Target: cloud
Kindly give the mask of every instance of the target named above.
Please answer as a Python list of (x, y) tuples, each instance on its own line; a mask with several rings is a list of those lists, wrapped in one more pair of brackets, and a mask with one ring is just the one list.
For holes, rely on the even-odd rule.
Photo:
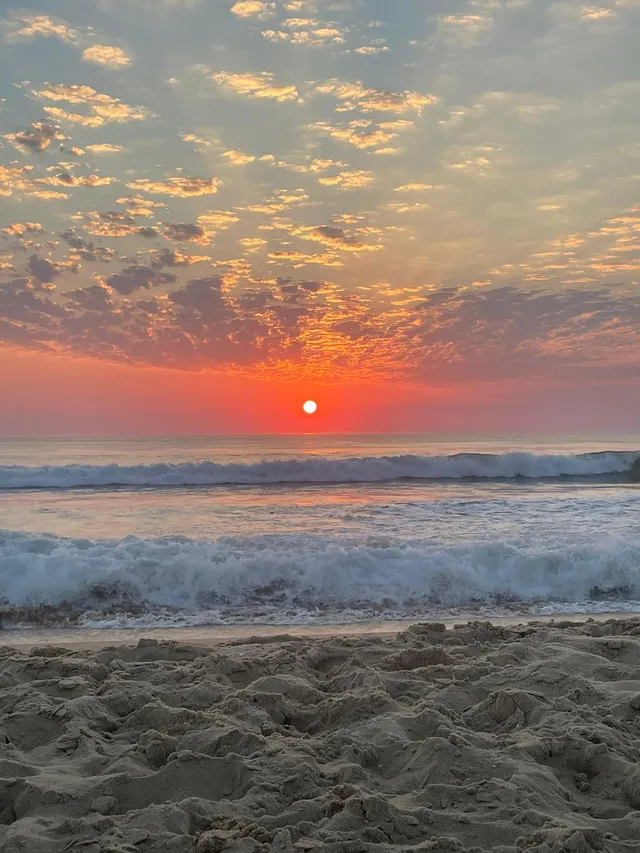
[(46, 15), (23, 15), (15, 14), (4, 22), (5, 35), (7, 42), (14, 42), (24, 39), (32, 39), (40, 37), (55, 37), (66, 43), (73, 44), (79, 41), (81, 37), (80, 31), (74, 28), (67, 22), (61, 19)]
[(175, 249), (163, 249), (161, 250), (152, 250), (153, 253), (152, 266), (161, 268), (165, 266), (170, 267), (185, 267), (200, 262), (210, 261), (209, 256), (197, 255), (190, 255), (179, 250)]
[(157, 231), (152, 228), (138, 226), (132, 213), (119, 211), (94, 211), (85, 215), (87, 222), (86, 229), (92, 236), (118, 238), (137, 235), (148, 238), (157, 236)]
[(94, 45), (82, 51), (82, 61), (95, 63), (111, 69), (119, 69), (132, 65), (132, 58), (126, 51), (118, 47), (106, 45)]
[(111, 96), (100, 93), (88, 86), (75, 84), (59, 84), (45, 83), (44, 88), (37, 90), (32, 90), (32, 94), (40, 100), (60, 101), (72, 104), (82, 104), (88, 106), (90, 110), (90, 115), (83, 115), (67, 112), (59, 108), (44, 107), (46, 113), (58, 119), (93, 127), (98, 126), (110, 121), (121, 122), (143, 120), (149, 117), (149, 111), (142, 107), (132, 107)]
[(231, 165), (238, 166), (245, 165), (255, 161), (256, 157), (238, 150), (231, 150), (224, 153), (222, 156), (226, 158)]
[[(153, 266), (133, 265), (84, 287), (56, 294), (50, 281), (62, 272), (54, 262), (31, 256), (32, 279), (16, 279), (0, 288), (1, 342), (68, 351), (138, 363), (238, 371), (250, 369), (254, 375), (296, 377), (318, 369), (371, 381), (432, 381), (435, 374), (442, 383), (537, 377), (561, 378), (582, 375), (620, 376), (620, 369), (637, 372), (640, 367), (640, 297), (636, 292), (598, 288), (553, 290), (522, 286), (494, 287), (479, 281), (468, 287), (382, 287), (359, 294), (332, 283), (282, 278), (230, 291), (226, 277), (214, 276), (197, 279), (176, 287), (176, 277)], [(332, 252), (308, 255), (294, 250), (268, 253), (268, 262), (302, 268), (312, 265), (339, 267), (343, 261)], [(166, 297), (132, 302), (126, 300), (134, 291), (172, 286)], [(326, 225), (317, 228), (328, 240), (342, 242), (347, 235)], [(265, 246), (246, 242), (246, 250)], [(619, 223), (611, 227), (625, 228), (633, 223)]]
[(242, 18), (248, 18), (252, 17), (260, 19), (266, 19), (275, 13), (276, 6), (275, 2), (264, 2), (264, 0), (237, 0), (231, 8), (231, 12), (235, 15)]
[(201, 225), (186, 223), (168, 223), (165, 228), (164, 237), (175, 242), (192, 242), (204, 246), (210, 244), (210, 239), (205, 230)]
[(355, 48), (353, 52), (362, 55), (376, 55), (382, 52), (389, 52), (389, 48), (386, 44), (376, 45), (366, 45)]
[(29, 259), (27, 265), (27, 271), (40, 282), (50, 282), (59, 275), (61, 271), (58, 265), (46, 259), (34, 254)]
[(4, 135), (4, 138), (11, 142), (17, 148), (25, 152), (39, 153), (48, 149), (53, 141), (65, 139), (61, 133), (59, 128), (54, 124), (43, 122), (33, 122), (26, 130)]
[(341, 190), (353, 190), (368, 187), (374, 182), (375, 178), (372, 172), (364, 170), (347, 170), (339, 173), (333, 176), (325, 176), (318, 179), (319, 183), (326, 186), (334, 186)]
[(320, 94), (330, 95), (340, 102), (337, 111), (386, 112), (401, 113), (414, 112), (421, 113), (424, 107), (438, 103), (438, 98), (434, 95), (408, 90), (398, 93), (386, 90), (365, 87), (361, 82), (350, 83), (334, 78), (315, 87), (315, 91)]
[(413, 183), (406, 184), (394, 188), (394, 192), (408, 193), (417, 192), (421, 192), (435, 189), (433, 185), (415, 182)]
[(299, 101), (298, 91), (295, 85), (279, 86), (274, 84), (274, 75), (265, 71), (257, 73), (245, 73), (213, 72), (206, 70), (206, 76), (216, 82), (219, 87), (230, 94), (248, 97), (254, 99), (262, 99), (273, 100), (277, 102), (292, 101)]
[(580, 9), (580, 19), (592, 21), (597, 20), (602, 20), (616, 16), (615, 10), (604, 7), (592, 7), (587, 6)]
[(145, 197), (139, 196), (134, 196), (130, 197), (123, 197), (116, 199), (116, 202), (127, 207), (130, 215), (138, 217), (150, 217), (155, 215), (155, 209), (161, 209), (167, 206), (164, 202), (153, 201)]
[(68, 193), (59, 192), (55, 191), (44, 191), (36, 190), (29, 193), (30, 197), (38, 198), (44, 200), (62, 200), (67, 199), (70, 197)]
[(44, 185), (74, 187), (93, 187), (106, 186), (115, 182), (115, 178), (108, 176), (101, 176), (93, 174), (85, 176), (76, 176), (65, 170), (61, 169), (55, 176), (39, 179), (33, 182), (37, 185)]
[(277, 251), (268, 253), (268, 258), (271, 263), (290, 263), (294, 269), (298, 269), (303, 268), (308, 265), (318, 265), (328, 267), (338, 267), (343, 266), (343, 262), (338, 256), (331, 253), (324, 253), (308, 254), (290, 250), (288, 251)]
[(105, 155), (117, 154), (123, 152), (125, 149), (120, 145), (105, 143), (101, 143), (97, 144), (86, 145), (86, 150), (91, 152), (92, 154)]
[(40, 234), (44, 232), (41, 224), (36, 222), (17, 222), (1, 229), (0, 231), (8, 236), (21, 237), (27, 234)]
[(287, 42), (293, 45), (317, 47), (330, 44), (345, 44), (345, 35), (342, 29), (335, 25), (322, 23), (314, 20), (304, 19), (289, 19), (283, 22), (283, 26), (289, 28), (284, 30), (262, 30), (262, 35), (265, 39), (277, 43)]
[(196, 222), (201, 226), (209, 233), (215, 234), (217, 231), (226, 229), (240, 221), (240, 217), (233, 211), (227, 211), (220, 210), (216, 211), (207, 211), (199, 215)]
[(342, 126), (335, 126), (327, 122), (316, 122), (310, 125), (310, 130), (318, 131), (336, 140), (353, 146), (360, 149), (374, 148), (388, 142), (397, 137), (397, 133), (383, 127), (374, 125), (370, 120), (357, 120)]
[(493, 28), (495, 20), (488, 14), (447, 14), (439, 19), (439, 32), (463, 46), (470, 46), (476, 43), (479, 37)]
[(302, 239), (322, 243), (329, 247), (338, 250), (357, 253), (375, 251), (383, 247), (379, 245), (369, 244), (363, 243), (353, 236), (348, 234), (341, 228), (334, 226), (325, 226), (298, 226), (291, 229), (292, 235)]
[(137, 289), (146, 289), (175, 282), (176, 277), (168, 273), (162, 273), (150, 267), (142, 265), (133, 265), (105, 278), (100, 277), (100, 282), (122, 295), (129, 295)]
[(61, 121), (81, 125), (87, 127), (101, 127), (105, 122), (104, 118), (97, 116), (87, 116), (82, 114), (70, 112), (61, 108), (55, 107), (44, 107), (44, 111), (52, 118)]
[(163, 194), (171, 197), (184, 198), (214, 194), (218, 191), (221, 181), (214, 178), (204, 178), (175, 176), (163, 181), (154, 181), (147, 179), (138, 179), (126, 184), (131, 189), (152, 194)]
[(424, 203), (416, 202), (401, 203), (389, 202), (384, 208), (395, 213), (403, 214), (410, 213), (417, 213), (428, 209), (430, 206)]
[(243, 238), (238, 241), (243, 247), (247, 252), (256, 252), (261, 250), (267, 245), (268, 241), (258, 237), (250, 237), (246, 238)]

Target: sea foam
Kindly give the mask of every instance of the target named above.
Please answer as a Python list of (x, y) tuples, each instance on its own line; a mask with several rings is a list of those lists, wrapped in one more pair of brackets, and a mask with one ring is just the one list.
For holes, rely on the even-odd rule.
[(107, 614), (156, 614), (180, 611), (201, 622), (294, 622), (352, 620), (360, 618), (407, 618), (430, 609), (503, 604), (515, 606), (569, 601), (582, 605), (590, 601), (614, 598), (619, 601), (640, 599), (640, 541), (602, 541), (595, 545), (554, 548), (514, 542), (444, 546), (421, 541), (399, 542), (379, 538), (348, 543), (325, 536), (277, 535), (227, 538), (210, 541), (183, 538), (98, 540), (65, 539), (49, 535), (4, 532), (0, 534), (0, 593), (5, 608), (59, 608), (62, 621), (65, 613), (96, 620)]

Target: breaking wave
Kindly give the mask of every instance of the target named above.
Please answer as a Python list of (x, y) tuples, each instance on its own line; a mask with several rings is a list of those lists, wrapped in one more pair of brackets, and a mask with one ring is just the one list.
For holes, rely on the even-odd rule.
[(460, 454), (448, 456), (430, 456), (408, 455), (335, 459), (326, 457), (267, 461), (249, 464), (206, 461), (173, 464), (165, 463), (129, 466), (116, 465), (72, 465), (33, 467), (0, 465), (0, 490), (126, 487), (160, 487), (289, 484), (333, 484), (389, 482), (403, 480), (551, 478), (574, 477), (618, 476), (628, 474), (640, 458), (640, 452), (606, 451), (577, 455), (539, 455), (517, 452), (498, 455), (486, 454)]
[(571, 602), (574, 610), (597, 602), (637, 602), (640, 598), (640, 536), (635, 542), (603, 541), (597, 545), (549, 547), (512, 542), (451, 546), (368, 538), (348, 543), (324, 536), (265, 536), (224, 538), (212, 542), (181, 537), (148, 540), (132, 537), (116, 540), (82, 540), (13, 532), (0, 532), (0, 612), (5, 622), (54, 625), (129, 626), (140, 620), (147, 624), (210, 624), (249, 623), (282, 624), (410, 618), (426, 614), (507, 608), (522, 613), (529, 606)]

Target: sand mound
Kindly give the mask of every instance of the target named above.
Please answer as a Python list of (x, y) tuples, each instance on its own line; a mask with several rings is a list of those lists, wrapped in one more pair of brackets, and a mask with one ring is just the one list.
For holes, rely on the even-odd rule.
[(318, 641), (289, 637), (228, 643), (211, 648), (143, 640), (136, 646), (81, 652), (48, 647), (26, 653), (0, 648), (0, 850), (4, 853), (165, 853), (264, 853), (426, 851), (433, 853), (630, 853), (640, 848), (640, 620), (578, 624), (531, 624), (509, 629), (475, 622), (447, 631), (439, 624), (417, 625), (390, 640), (368, 635)]

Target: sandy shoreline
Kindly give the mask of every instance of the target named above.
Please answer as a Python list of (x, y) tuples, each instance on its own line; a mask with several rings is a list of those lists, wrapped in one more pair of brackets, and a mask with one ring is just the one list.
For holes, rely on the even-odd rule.
[[(110, 645), (135, 645), (142, 639), (155, 639), (159, 641), (186, 642), (211, 647), (221, 643), (255, 638), (273, 641), (279, 638), (295, 638), (318, 639), (346, 636), (362, 636), (373, 635), (385, 637), (407, 630), (416, 620), (376, 621), (329, 625), (294, 626), (240, 625), (205, 627), (94, 629), (79, 628), (57, 629), (6, 629), (0, 632), (0, 645), (29, 650), (35, 646), (52, 645), (72, 650), (98, 650)], [(635, 614), (617, 612), (558, 614), (551, 616), (507, 616), (489, 618), (494, 626), (512, 626), (526, 624), (551, 624), (559, 622), (581, 623), (589, 620), (601, 622), (610, 620), (635, 618)], [(448, 629), (472, 621), (488, 621), (483, 617), (460, 617), (436, 620)]]
[(326, 850), (335, 853), (465, 853), (588, 853), (592, 850), (630, 853), (640, 847), (640, 617), (608, 619), (603, 615), (588, 622), (567, 618), (518, 625), (477, 622), (456, 627), (427, 623), (379, 632), (282, 636), (282, 630), (195, 643), (145, 638), (133, 646), (122, 643), (71, 649), (49, 645), (10, 647), (6, 631), (0, 635), (0, 845), (2, 853), (161, 853), (268, 853)]

